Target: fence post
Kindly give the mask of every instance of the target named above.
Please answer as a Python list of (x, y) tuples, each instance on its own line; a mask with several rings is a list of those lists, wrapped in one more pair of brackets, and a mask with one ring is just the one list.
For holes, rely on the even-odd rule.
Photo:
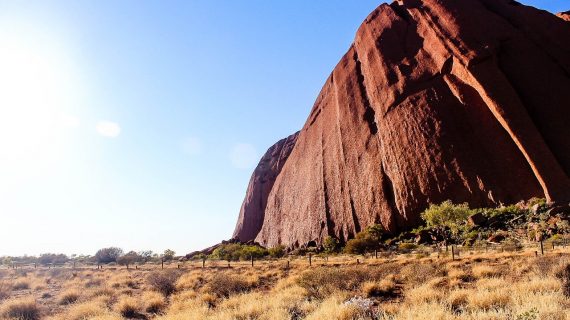
[(375, 249), (375, 259), (378, 259), (378, 251), (379, 250)]
[(309, 266), (312, 266), (312, 255), (313, 254), (309, 253)]
[(254, 264), (254, 257), (255, 256), (251, 255), (251, 265), (253, 268)]
[(540, 240), (540, 245), (541, 255), (544, 255), (544, 251), (543, 242), (544, 241)]
[(552, 244), (552, 249), (555, 250), (555, 243), (553, 239)]
[(161, 258), (161, 269), (164, 269), (164, 258)]
[(290, 262), (291, 261), (287, 260), (287, 269), (291, 268), (290, 267)]
[(455, 255), (454, 246), (453, 245), (451, 246), (452, 260), (455, 260)]

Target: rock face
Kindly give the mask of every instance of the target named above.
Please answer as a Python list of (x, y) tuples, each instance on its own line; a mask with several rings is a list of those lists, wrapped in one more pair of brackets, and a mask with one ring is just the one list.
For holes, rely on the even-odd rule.
[(558, 17), (562, 18), (562, 19), (570, 22), (570, 11), (565, 11), (567, 12), (562, 12), (557, 14)]
[(439, 203), (448, 199), (476, 206), (494, 206), (500, 203), (512, 203), (533, 197), (545, 197), (553, 202), (570, 200), (570, 50), (570, 25), (553, 15), (509, 0), (405, 0), (382, 5), (368, 16), (358, 31), (353, 44), (327, 80), (299, 136), (270, 148), (252, 178), (234, 235), (242, 240), (254, 240), (266, 246), (285, 245), (289, 247), (303, 246), (312, 241), (319, 243), (329, 234), (344, 241), (372, 223), (380, 223), (391, 232), (416, 226), (420, 221), (420, 213), (431, 203)]
[(272, 146), (261, 159), (250, 180), (244, 201), (242, 205), (234, 233), (233, 238), (243, 242), (247, 242), (255, 239), (261, 228), (263, 223), (268, 197), (276, 179), (287, 160), (296, 142), (299, 132), (281, 140)]

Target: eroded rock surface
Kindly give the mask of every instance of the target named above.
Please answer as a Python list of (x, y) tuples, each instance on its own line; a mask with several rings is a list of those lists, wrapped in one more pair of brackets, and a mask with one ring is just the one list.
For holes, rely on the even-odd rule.
[(354, 43), (328, 78), (304, 126), (295, 141), (288, 145), (286, 158), (272, 146), (252, 178), (234, 235), (245, 241), (253, 239), (266, 247), (281, 244), (291, 247), (303, 246), (311, 241), (319, 243), (329, 234), (345, 241), (371, 223), (380, 223), (392, 232), (416, 226), (420, 221), (419, 214), (431, 203), (439, 203), (448, 199), (476, 206), (492, 206), (537, 197), (545, 197), (553, 201), (568, 201), (570, 197), (570, 49), (570, 26), (554, 15), (508, 0), (405, 0), (381, 5), (368, 16), (358, 31)]
[(251, 177), (246, 194), (245, 200), (242, 205), (234, 233), (233, 238), (243, 242), (247, 242), (255, 239), (262, 226), (268, 197), (271, 190), (277, 177), (281, 171), (295, 144), (299, 132), (281, 140), (268, 149), (265, 155), (263, 156)]

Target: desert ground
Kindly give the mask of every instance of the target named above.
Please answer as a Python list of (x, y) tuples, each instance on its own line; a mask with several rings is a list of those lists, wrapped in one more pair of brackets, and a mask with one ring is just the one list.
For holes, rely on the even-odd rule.
[(531, 248), (517, 251), (505, 251), (499, 250), (472, 252), (465, 250), (454, 261), (448, 252), (413, 252), (406, 254), (356, 256), (350, 255), (312, 256), (310, 267), (307, 256), (257, 261), (252, 266), (250, 261), (232, 262), (229, 268), (226, 261), (207, 261), (204, 269), (201, 261), (190, 261), (165, 265), (145, 265), (129, 268), (116, 266), (99, 269), (95, 267), (26, 268), (0, 270), (0, 319), (36, 320), (84, 320), (145, 319), (168, 320), (199, 319), (497, 319), (570, 319), (570, 248), (561, 246), (542, 255)]

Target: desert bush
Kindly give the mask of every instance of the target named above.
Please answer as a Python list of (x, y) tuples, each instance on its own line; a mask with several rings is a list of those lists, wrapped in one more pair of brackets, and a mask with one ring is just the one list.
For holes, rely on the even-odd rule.
[(127, 267), (128, 270), (129, 266), (136, 263), (142, 261), (143, 258), (137, 253), (133, 251), (131, 251), (127, 253), (116, 258), (116, 262), (120, 265), (123, 265)]
[(512, 299), (509, 292), (505, 290), (490, 290), (484, 289), (482, 290), (478, 290), (474, 292), (468, 297), (469, 305), (472, 308), (476, 310), (481, 310), (504, 309), (512, 303)]
[(268, 249), (268, 252), (271, 257), (276, 258), (280, 258), (284, 256), (285, 254), (285, 247), (281, 245), (279, 245)]
[(253, 284), (241, 275), (232, 275), (225, 273), (219, 273), (214, 275), (207, 285), (206, 292), (212, 293), (219, 297), (224, 297), (226, 298), (233, 294), (246, 292), (253, 288)]
[(11, 293), (12, 287), (7, 281), (1, 280), (0, 281), (0, 301), (1, 301), (9, 297)]
[(363, 283), (362, 288), (363, 293), (367, 296), (370, 297), (393, 298), (392, 297), (396, 296), (396, 291), (397, 287), (395, 282), (391, 279), (384, 279), (378, 282), (376, 281), (370, 281)]
[(323, 242), (323, 246), (325, 253), (329, 253), (329, 254), (337, 252), (340, 246), (340, 244), (337, 238), (330, 236), (329, 236), (325, 238)]
[(61, 318), (67, 320), (81, 320), (92, 319), (95, 317), (104, 315), (106, 312), (106, 308), (98, 303), (90, 301), (90, 302), (80, 303), (71, 305), (66, 311)]
[(232, 243), (224, 244), (216, 248), (211, 254), (211, 258), (229, 261), (245, 260), (251, 259), (252, 255), (255, 258), (260, 258), (265, 256), (269, 253), (266, 249), (259, 246), (251, 245), (244, 245)]
[(79, 299), (80, 295), (80, 294), (77, 290), (71, 289), (66, 291), (65, 291), (60, 295), (59, 300), (59, 304), (62, 305), (67, 305), (75, 303)]
[(372, 274), (360, 268), (355, 267), (339, 269), (340, 268), (334, 268), (320, 267), (305, 272), (298, 278), (298, 283), (301, 287), (305, 288), (310, 296), (321, 299), (329, 296), (339, 291), (350, 291), (355, 290), (360, 287), (361, 283), (367, 280), (372, 280)]
[(369, 226), (364, 230), (356, 234), (355, 238), (348, 241), (345, 246), (344, 252), (351, 254), (363, 254), (369, 251), (381, 248), (380, 242), (383, 236), (385, 231), (383, 227), (377, 223), (373, 225)]
[(104, 248), (97, 251), (95, 255), (95, 258), (98, 263), (109, 263), (116, 262), (119, 257), (123, 254), (123, 250), (119, 248), (114, 247), (110, 247), (108, 248)]
[(158, 271), (151, 272), (147, 277), (147, 282), (154, 290), (159, 292), (163, 294), (164, 296), (168, 296), (173, 293), (176, 289), (176, 282), (181, 275), (181, 273), (176, 270), (162, 270)]
[(146, 312), (153, 314), (157, 314), (163, 311), (165, 308), (167, 304), (165, 299), (164, 296), (156, 292), (145, 292), (142, 299), (144, 302), (144, 308)]
[(4, 303), (4, 304), (0, 310), (0, 318), (14, 319), (21, 320), (39, 320), (41, 316), (40, 308), (39, 307), (34, 299), (26, 298), (11, 300)]
[(19, 279), (21, 280), (17, 280), (13, 283), (12, 288), (14, 290), (26, 290), (30, 289), (30, 282), (27, 280)]
[(69, 259), (66, 255), (62, 254), (44, 253), (46, 254), (41, 254), (37, 261), (38, 262), (43, 265), (52, 264), (62, 264), (69, 261)]
[(123, 317), (128, 318), (133, 318), (137, 317), (141, 309), (140, 310), (140, 305), (136, 299), (129, 297), (124, 297), (119, 300), (115, 306), (115, 308)]
[(85, 282), (85, 288), (89, 288), (101, 286), (103, 282), (103, 280), (101, 279), (91, 279)]

